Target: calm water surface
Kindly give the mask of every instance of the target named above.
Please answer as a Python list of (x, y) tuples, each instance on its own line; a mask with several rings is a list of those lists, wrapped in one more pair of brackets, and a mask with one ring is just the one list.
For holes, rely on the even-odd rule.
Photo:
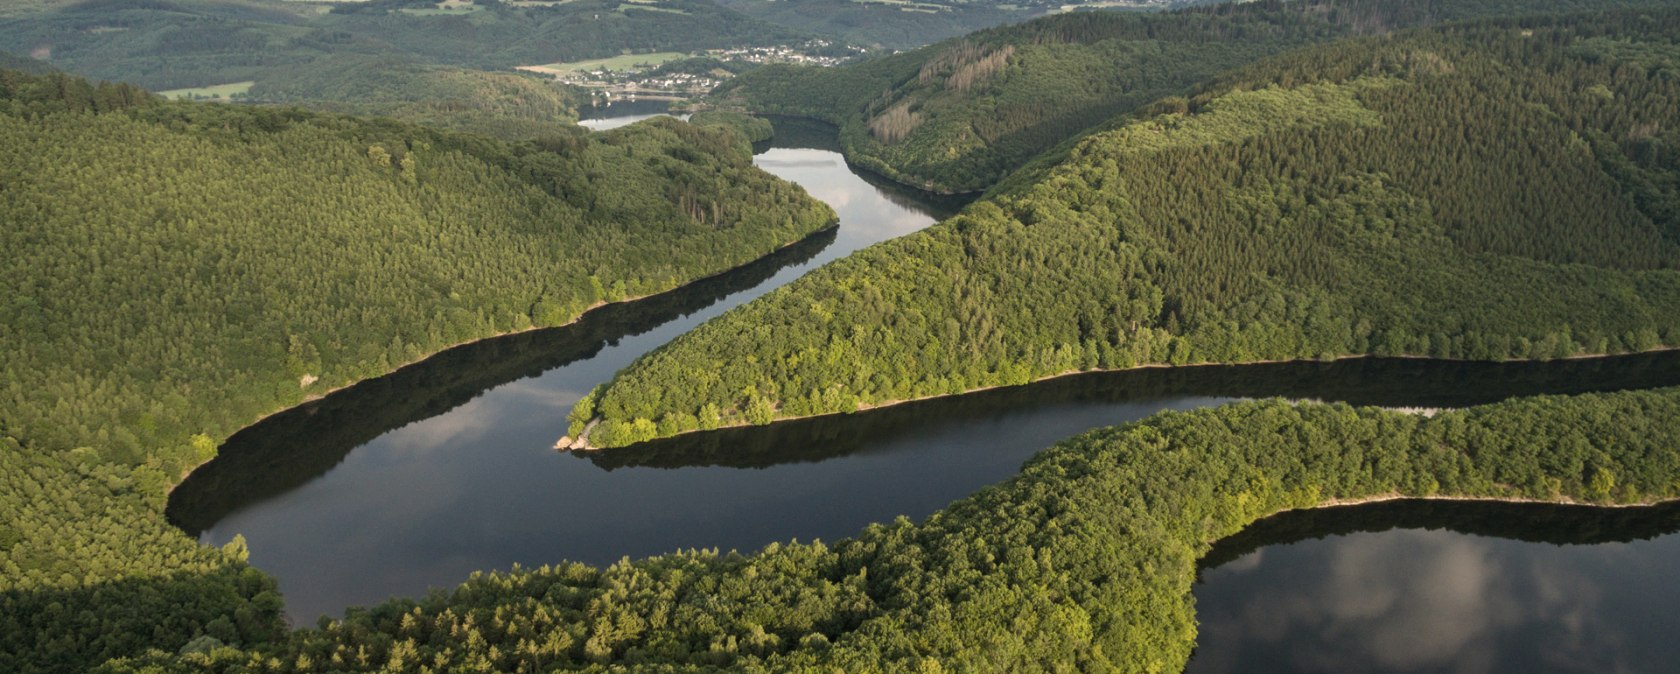
[[(889, 467), (867, 459), (847, 464), (746, 471), (724, 468), (675, 471), (647, 468), (608, 472), (581, 458), (557, 454), (550, 447), (566, 431), (565, 413), (583, 394), (641, 355), (706, 320), (861, 247), (922, 229), (949, 212), (873, 185), (853, 174), (834, 150), (779, 146), (756, 156), (759, 167), (801, 185), (839, 212), (840, 228), (764, 265), (643, 310), (619, 311), (618, 321), (593, 321), (581, 341), (565, 329), (506, 348), (533, 362), (530, 371), (468, 353), (450, 365), (364, 386), (374, 400), (320, 401), (239, 434), (224, 449), (225, 456), (193, 476), (172, 497), (171, 517), (213, 545), (243, 534), (250, 546), (252, 563), (278, 578), (291, 615), (300, 624), (357, 605), (454, 585), (475, 570), (576, 560), (599, 563), (692, 547), (755, 548), (773, 540), (840, 537), (873, 520), (930, 512), (968, 489), (935, 490), (900, 488), (902, 495), (851, 509), (856, 486)], [(961, 482), (993, 481), (1017, 467), (1019, 454), (965, 462), (923, 454), (926, 464), (953, 463), (936, 471), (985, 475)], [(900, 482), (937, 481), (935, 475), (900, 474)], [(543, 362), (547, 352), (561, 352), (558, 362)], [(793, 141), (812, 135), (789, 129)], [(483, 369), (503, 370), (484, 378)]]
[[(957, 206), (875, 183), (851, 171), (834, 149), (832, 130), (780, 120), (776, 145), (756, 156), (759, 167), (801, 185), (839, 212), (841, 226), (748, 267), (656, 298), (594, 312), (576, 325), (467, 346), (269, 419), (229, 440), (218, 459), (192, 475), (171, 497), (171, 519), (212, 545), (243, 534), (255, 565), (278, 578), (291, 615), (300, 625), (347, 608), (454, 586), (472, 572), (575, 560), (599, 564), (686, 548), (755, 549), (771, 541), (834, 539), (900, 515), (919, 519), (982, 486), (1008, 478), (1031, 455), (1068, 435), (1173, 409), (1190, 409), (1247, 397), (1280, 396), (1393, 406), (1456, 407), (1533, 394), (1680, 385), (1680, 355), (1521, 365), (1460, 364), (1407, 360), (1156, 370), (1075, 377), (853, 415), (702, 434), (603, 453), (565, 456), (549, 448), (565, 431), (564, 415), (581, 395), (642, 355), (712, 317), (858, 248), (922, 229)], [(1192, 666), (1198, 671), (1320, 671), (1388, 666), (1372, 648), (1415, 655), (1389, 671), (1490, 671), (1541, 662), (1555, 671), (1571, 671), (1564, 656), (1522, 659), (1491, 643), (1531, 644), (1536, 638), (1571, 657), (1587, 658), (1609, 647), (1628, 651), (1628, 665), (1680, 657), (1669, 643), (1603, 640), (1585, 626), (1609, 614), (1654, 615), (1629, 601), (1675, 597), (1637, 590), (1662, 579), (1636, 575), (1677, 559), (1673, 535), (1648, 543), (1602, 543), (1563, 548), (1489, 538), (1523, 535), (1496, 516), (1475, 535), (1383, 529), (1303, 543), (1244, 538), (1254, 552), (1215, 552), (1234, 561), (1210, 568), (1200, 588), (1204, 639)], [(1455, 606), (1496, 628), (1418, 631), (1403, 621), (1444, 607), (1422, 604), (1424, 587), (1473, 598)], [(1545, 596), (1593, 611), (1582, 615), (1510, 599)], [(1531, 625), (1580, 624), (1576, 645)], [(1567, 599), (1574, 588), (1595, 588), (1594, 601)], [(1437, 644), (1427, 650), (1388, 633)], [(1468, 633), (1456, 651), (1445, 641)], [(1360, 607), (1350, 615), (1337, 601)]]
[(1196, 592), (1202, 639), (1187, 671), (1196, 674), (1223, 672), (1673, 672), (1680, 660), (1674, 632), (1680, 588), (1673, 575), (1680, 554), (1680, 505), (1612, 512), (1572, 507), (1405, 503), (1281, 515), (1221, 544), (1209, 558)]
[[(627, 101), (621, 100), (606, 105), (596, 106), (587, 106), (580, 108), (580, 118), (579, 125), (596, 131), (616, 128), (649, 118), (667, 114), (670, 101), (648, 100)], [(680, 118), (686, 119), (688, 115), (679, 115)]]

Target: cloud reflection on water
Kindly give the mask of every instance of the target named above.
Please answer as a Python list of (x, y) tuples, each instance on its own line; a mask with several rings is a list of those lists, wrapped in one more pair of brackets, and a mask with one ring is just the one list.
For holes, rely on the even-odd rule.
[(1612, 672), (1663, 671), (1674, 644), (1638, 642), (1629, 631), (1644, 610), (1628, 611), (1628, 596), (1607, 602), (1606, 582), (1641, 583), (1604, 572), (1636, 545), (1673, 545), (1672, 536), (1653, 542), (1564, 547), (1487, 538), (1442, 531), (1398, 530), (1378, 533), (1361, 533), (1263, 548), (1206, 573), (1197, 591), (1201, 638), (1188, 672), (1448, 672), (1459, 674), (1536, 670)]

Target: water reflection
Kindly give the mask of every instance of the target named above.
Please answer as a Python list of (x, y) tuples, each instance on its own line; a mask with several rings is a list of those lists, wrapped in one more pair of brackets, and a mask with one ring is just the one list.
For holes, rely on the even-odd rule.
[[(638, 302), (601, 307), (571, 326), (514, 335), (451, 349), (422, 362), (278, 414), (234, 435), (221, 449), (217, 459), (191, 474), (171, 496), (168, 514), (175, 524), (195, 536), (234, 511), (293, 490), (337, 466), (354, 448), (391, 432), (390, 442), (411, 452), (442, 448), (482, 434), (512, 410), (538, 408), (563, 416), (575, 398), (572, 391), (550, 389), (518, 380), (595, 356), (625, 336), (638, 334), (705, 308), (732, 294), (756, 287), (785, 268), (807, 263), (836, 240), (835, 230), (826, 230), (744, 267)], [(513, 403), (500, 410), (480, 395), (498, 386)]]
[(217, 546), (240, 533), (249, 541), (252, 563), (277, 577), (291, 616), (306, 624), (319, 614), (456, 584), (473, 571), (574, 559), (598, 564), (687, 547), (753, 548), (778, 539), (843, 536), (865, 523), (923, 507), (888, 501), (866, 511), (831, 514), (866, 473), (835, 471), (773, 478), (736, 471), (618, 471), (608, 475), (587, 462), (554, 455), (551, 446), (565, 431), (564, 411), (583, 394), (638, 357), (717, 315), (861, 247), (921, 229), (935, 222), (934, 210), (911, 209), (849, 171), (832, 151), (777, 147), (756, 156), (755, 163), (831, 201), (842, 225), (822, 241), (746, 276), (731, 276), (722, 288), (670, 295), (671, 307), (619, 307), (631, 317), (596, 316), (568, 329), (524, 335), (466, 348), (288, 414), (286, 419), (246, 433), (172, 495), (170, 517)]
[(1453, 408), (1483, 404), (1520, 396), (1653, 388), (1680, 384), (1680, 354), (1647, 354), (1634, 356), (1535, 363), (1478, 363), (1398, 359), (1357, 359), (1323, 363), (1280, 363), (1239, 366), (1142, 369), (1128, 372), (1083, 374), (1027, 385), (909, 403), (853, 415), (837, 415), (779, 423), (766, 428), (739, 428), (687, 435), (611, 451), (581, 454), (607, 470), (628, 466), (677, 467), (711, 465), (757, 468), (781, 463), (818, 461), (869, 452), (880, 452), (910, 438), (937, 438), (966, 435), (971, 428), (985, 428), (991, 443), (1045, 448), (1055, 441), (1121, 418), (1134, 418), (1131, 406), (1207, 404), (1238, 398), (1281, 397), (1392, 407)]
[[(882, 198), (902, 208), (926, 212), (941, 220), (956, 214), (961, 208), (974, 200), (974, 195), (939, 195), (913, 189), (887, 179), (861, 167), (846, 162), (846, 168), (858, 178), (875, 187)], [(824, 150), (838, 155), (842, 152), (838, 138), (837, 127), (815, 119), (774, 115), (762, 115), (775, 125), (774, 146), (782, 148)]]
[[(644, 99), (642, 100), (622, 100), (599, 106), (586, 106), (578, 108), (581, 118), (577, 125), (596, 131), (601, 131), (620, 127), (654, 117), (667, 115), (672, 101)], [(675, 115), (682, 119), (687, 119), (688, 115)]]
[(1665, 624), (1680, 593), (1672, 578), (1672, 561), (1680, 552), (1680, 505), (1610, 510), (1562, 506), (1406, 502), (1286, 514), (1266, 521), (1216, 546), (1206, 559), (1197, 595), (1201, 637), (1189, 672), (1481, 672), (1668, 671), (1680, 651)]
[[(1012, 476), (1030, 455), (1069, 435), (1170, 410), (1218, 404), (1236, 397), (1280, 395), (1393, 405), (1458, 407), (1526, 393), (1645, 387), (1680, 383), (1680, 354), (1528, 365), (1454, 364), (1388, 361), (1168, 370), (1086, 376), (849, 416), (691, 436), (622, 452), (558, 457), (549, 447), (565, 430), (564, 411), (584, 393), (644, 354), (708, 319), (857, 249), (923, 228), (961, 203), (917, 201), (911, 193), (885, 189), (854, 173), (832, 149), (776, 146), (755, 157), (759, 167), (796, 182), (835, 207), (842, 223), (837, 230), (741, 272), (645, 302), (604, 310), (569, 328), (518, 335), (456, 350), (277, 417), (238, 436), (172, 495), (169, 515), (207, 543), (220, 545), (239, 533), (247, 537), (253, 564), (277, 577), (291, 613), (301, 624), (343, 608), (454, 585), (474, 571), (575, 560), (597, 564), (695, 547), (752, 550), (770, 542), (848, 536), (867, 524), (903, 515), (919, 519), (982, 486)], [(778, 120), (777, 144), (812, 144), (819, 127)]]

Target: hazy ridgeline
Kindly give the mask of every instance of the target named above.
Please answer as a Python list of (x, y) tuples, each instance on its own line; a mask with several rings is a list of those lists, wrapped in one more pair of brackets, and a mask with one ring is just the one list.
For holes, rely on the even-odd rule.
[(19, 54), (37, 53), (60, 69), (92, 77), (125, 81), (160, 90), (255, 80), (305, 67), (337, 68), (341, 60), (358, 56), (392, 57), (415, 63), (501, 71), (519, 66), (584, 60), (622, 54), (776, 44), (808, 38), (806, 33), (755, 20), (702, 0), (664, 0), (655, 8), (617, 0), (577, 0), (561, 3), (524, 4), (485, 2), (478, 10), (453, 15), (438, 10), (433, 0), (383, 0), (339, 4), (323, 15), (315, 4), (229, 0), (87, 0), (0, 19), (0, 44)]

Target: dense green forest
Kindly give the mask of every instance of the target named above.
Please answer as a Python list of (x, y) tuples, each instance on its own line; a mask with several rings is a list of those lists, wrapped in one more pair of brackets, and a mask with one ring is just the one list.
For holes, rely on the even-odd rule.
[(724, 125), (734, 129), (754, 143), (769, 141), (774, 136), (774, 127), (769, 120), (732, 112), (707, 110), (692, 114), (688, 121), (695, 126)]
[(0, 342), (10, 375), (0, 388), (10, 432), (41, 450), (93, 445), (109, 461), (130, 465), (155, 463), (171, 474), (205, 459), (195, 433), (219, 439), (262, 414), (465, 340), (570, 321), (592, 305), (660, 292), (750, 261), (829, 225), (833, 213), (795, 187), (752, 168), (748, 146), (737, 132), (661, 119), (599, 135), (581, 131), (518, 145), (395, 123), (286, 110), (136, 101), (128, 108), (96, 115), (75, 110), (139, 91), (111, 85), (96, 88), (64, 75), (34, 78), (9, 74), (0, 79), (0, 181), (7, 185), (0, 240), (20, 272), (4, 279)]
[(434, 127), (477, 132), (511, 141), (565, 132), (554, 127), (577, 121), (577, 106), (586, 96), (554, 82), (551, 77), (516, 71), (496, 72), (421, 64), (399, 57), (353, 55), (319, 59), (307, 64), (270, 70), (248, 90), (248, 99), (269, 102), (292, 103), (326, 111), (369, 116), (384, 116)]
[[(574, 564), (475, 575), (453, 591), (386, 603), (293, 632), (272, 579), (247, 564), (243, 542), (203, 548), (164, 521), (164, 495), (233, 432), (261, 416), (473, 338), (569, 322), (590, 306), (666, 290), (803, 241), (835, 217), (801, 190), (752, 168), (749, 141), (763, 121), (731, 113), (656, 119), (600, 134), (540, 120), (566, 102), (525, 89), (535, 81), (464, 74), (408, 43), (490, 60), (522, 48), (516, 36), (570, 10), (490, 2), (466, 15), (428, 14), (427, 3), (381, 0), (313, 16), (279, 2), (220, 2), (212, 17), (146, 22), (210, 7), (195, 0), (40, 2), (60, 17), (71, 57), (90, 65), (152, 41), (188, 53), (109, 62), (162, 77), (248, 67), (304, 92), (325, 92), (366, 73), (310, 74), (312, 43), (370, 46), (365, 63), (413, 79), (360, 101), (370, 110), (482, 133), (290, 108), (167, 103), (135, 86), (0, 69), (0, 243), (12, 270), (0, 283), (0, 551), (0, 672), (626, 671), (1179, 671), (1195, 642), (1194, 565), (1213, 543), (1276, 511), (1373, 497), (1450, 496), (1630, 504), (1680, 498), (1680, 389), (1521, 399), (1426, 418), (1369, 408), (1263, 401), (1158, 417), (1073, 438), (1034, 458), (1019, 475), (922, 521), (875, 525), (840, 542), (774, 544), (752, 555), (695, 550), (597, 568)], [(1587, 17), (1509, 20), (1360, 39), (1280, 54), (1153, 105), (1055, 153), (959, 216), (924, 232), (869, 249), (729, 313), (646, 358), (579, 406), (576, 418), (606, 417), (592, 437), (602, 447), (696, 429), (837, 411), (1080, 370), (1361, 354), (1540, 359), (1680, 345), (1680, 11), (1623, 12)], [(552, 27), (562, 49), (594, 50), (672, 12), (617, 6), (596, 26)], [(946, 83), (1012, 67), (1011, 55), (957, 50)], [(39, 15), (0, 19), (0, 47), (39, 48)], [(487, 98), (468, 111), (403, 94), (406, 85)], [(712, 11), (659, 26), (705, 40)], [(319, 31), (315, 19), (394, 32), (378, 32)], [(916, 79), (922, 63), (879, 61)], [(497, 376), (488, 366), (449, 387)], [(570, 349), (599, 348), (591, 331)]]
[(1154, 116), (1084, 140), (1035, 182), (1018, 185), (928, 230), (861, 251), (729, 313), (648, 354), (574, 408), (574, 434), (591, 417), (603, 419), (589, 437), (596, 447), (613, 447), (685, 431), (825, 413), (1033, 380), (1074, 371), (1205, 362), (1241, 362), (1369, 354), (1478, 359), (1553, 358), (1680, 346), (1680, 50), (1680, 12), (1629, 12), (1586, 17), (1503, 21), (1310, 47), (1231, 74), (1192, 99), (1165, 99)]
[(562, 3), (505, 3), (486, 0), (467, 12), (439, 11), (435, 1), (384, 0), (336, 5), (330, 12), (317, 3), (241, 0), (88, 0), (18, 16), (0, 17), (0, 49), (39, 56), (60, 69), (98, 78), (125, 81), (160, 90), (265, 79), (272, 72), (350, 56), (394, 56), (419, 63), (491, 70), (643, 52), (777, 44), (808, 38), (807, 34), (749, 18), (705, 0), (662, 0), (646, 3), (612, 0), (574, 0)]
[(143, 644), (179, 644), (203, 634), (249, 642), (274, 632), (280, 604), (267, 577), (244, 570), (240, 550), (204, 550), (163, 522), (163, 496), (184, 471), (210, 458), (221, 440), (258, 417), (467, 340), (572, 321), (589, 306), (660, 292), (744, 264), (830, 226), (835, 215), (802, 191), (752, 167), (748, 142), (736, 131), (663, 118), (599, 134), (576, 129), (519, 145), (394, 122), (271, 108), (164, 102), (132, 86), (3, 71), (0, 78), (0, 245), (12, 270), (0, 282), (0, 430), (7, 437), (0, 486), (8, 516), (0, 530), (2, 671), (75, 671)]
[(39, 61), (0, 51), (0, 70), (11, 70), (36, 75), (44, 75), (51, 71), (50, 67)]
[(1102, 122), (1164, 97), (1183, 94), (1221, 72), (1302, 45), (1444, 21), (1516, 13), (1668, 4), (1662, 0), (1466, 0), (1419, 2), (1411, 0), (1265, 0), (1238, 4), (1213, 4), (1165, 13), (1078, 12), (985, 31), (899, 55), (838, 68), (775, 66), (755, 71), (722, 86), (714, 97), (719, 104), (766, 112), (817, 117), (840, 126), (844, 151), (852, 162), (903, 183), (938, 192), (983, 191), (1032, 158)]
[(356, 610), (280, 641), (254, 645), (202, 640), (188, 654), (160, 651), (109, 665), (116, 672), (551, 671), (938, 672), (1181, 671), (1195, 643), (1195, 563), (1217, 541), (1276, 511), (1377, 497), (1467, 497), (1641, 503), (1680, 497), (1680, 391), (1667, 390), (1521, 399), (1427, 418), (1371, 408), (1264, 401), (1159, 416), (1066, 440), (1031, 460), (1018, 477), (975, 494), (916, 524), (905, 520), (871, 526), (847, 541), (771, 544), (753, 555), (694, 550), (599, 568), (570, 564), (475, 576), (453, 591)]

